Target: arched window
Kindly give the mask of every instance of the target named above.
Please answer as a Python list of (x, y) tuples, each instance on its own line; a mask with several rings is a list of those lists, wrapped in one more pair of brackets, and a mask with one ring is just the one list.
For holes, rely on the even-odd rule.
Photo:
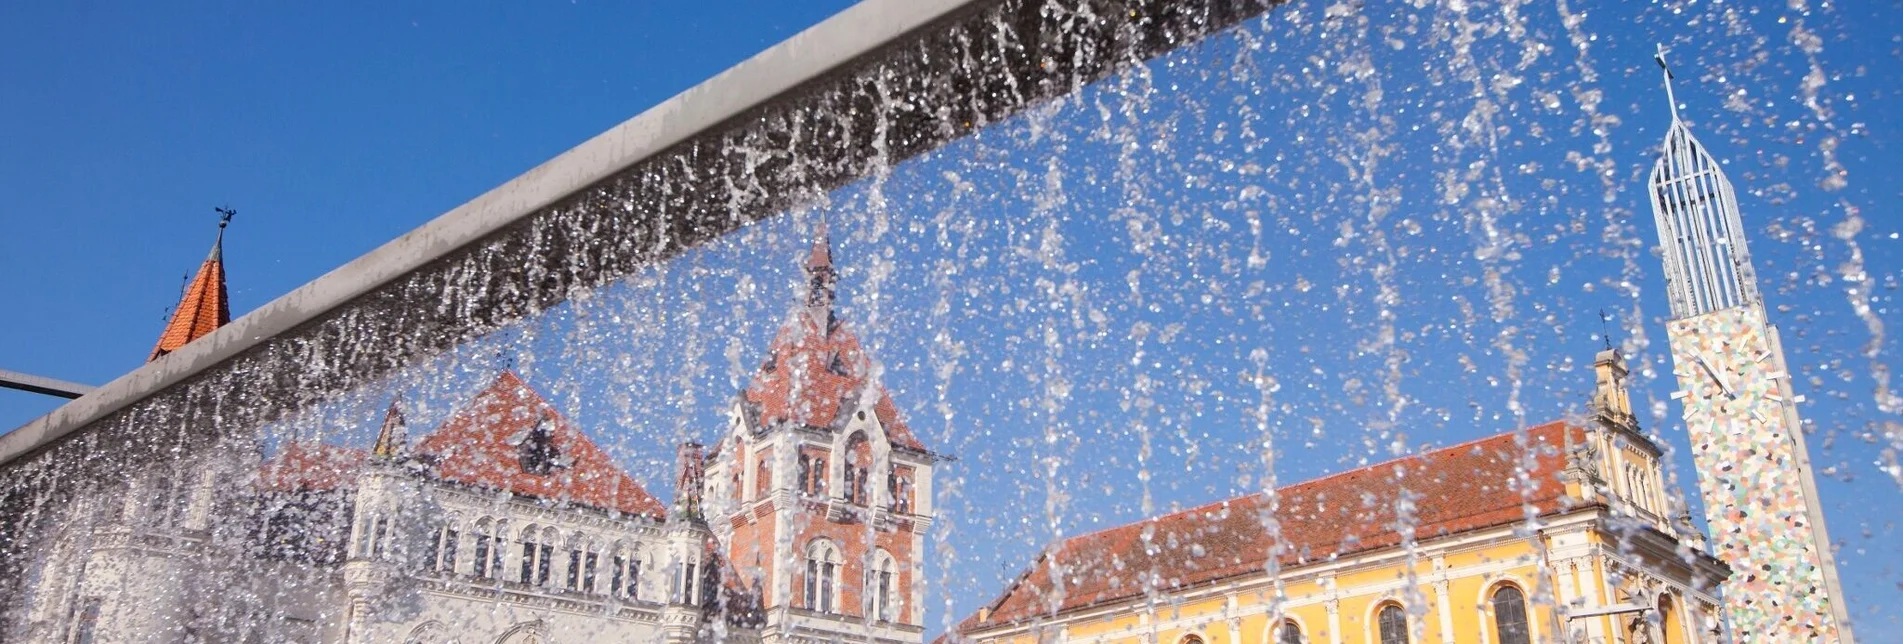
[(458, 521), (455, 517), (451, 517), (438, 531), (433, 542), (432, 552), (429, 562), (430, 569), (442, 572), (454, 572), (456, 568), (458, 542), (459, 544)]
[(1198, 635), (1191, 634), (1184, 637), (1178, 644), (1204, 644), (1204, 640)]
[(912, 471), (908, 468), (888, 467), (887, 485), (890, 502), (890, 508), (893, 512), (901, 514), (909, 514), (911, 510), (912, 485), (911, 480)]
[(554, 528), (540, 529), (532, 525), (523, 530), (521, 534), (520, 583), (532, 585), (547, 585), (554, 553), (553, 547), (559, 539), (559, 535)]
[(1661, 640), (1664, 644), (1677, 644), (1683, 641), (1683, 626), (1672, 595), (1668, 594), (1661, 594), (1658, 600), (1657, 609), (1660, 618), (1659, 625)]
[(701, 571), (697, 555), (690, 553), (684, 558), (676, 571), (677, 575), (673, 583), (674, 601), (681, 604), (698, 605), (701, 586)]
[(824, 451), (817, 451), (810, 453), (801, 453), (798, 485), (803, 493), (812, 496), (824, 496), (827, 488), (828, 462)]
[(1492, 595), (1491, 604), (1495, 628), (1500, 644), (1530, 644), (1531, 640), (1524, 596), (1521, 590), (1511, 585), (1498, 588)]
[(1397, 604), (1388, 604), (1379, 610), (1377, 620), (1379, 644), (1408, 644), (1408, 625), (1404, 610)]
[(1286, 620), (1278, 627), (1275, 637), (1276, 644), (1305, 644), (1305, 640), (1298, 624), (1292, 620)]
[(822, 539), (813, 541), (808, 549), (804, 599), (807, 609), (822, 613), (835, 613), (837, 608), (835, 599), (838, 591), (841, 562), (838, 550), (828, 541)]
[(771, 469), (768, 460), (768, 455), (762, 454), (757, 464), (756, 491), (755, 498), (761, 498), (766, 496), (772, 488)]
[(592, 540), (578, 533), (571, 538), (566, 583), (566, 588), (571, 591), (591, 594), (595, 592), (596, 569), (599, 562), (599, 556)]
[(863, 432), (855, 432), (847, 441), (846, 446), (844, 475), (845, 495), (848, 502), (859, 505), (866, 505), (869, 501), (869, 487), (867, 479), (869, 475), (872, 458), (870, 446)]
[(369, 557), (375, 559), (385, 559), (389, 535), (389, 522), (386, 516), (379, 515), (375, 518), (370, 540)]
[(897, 585), (897, 568), (895, 559), (888, 553), (883, 550), (877, 550), (867, 571), (862, 593), (864, 597), (866, 614), (879, 621), (889, 622), (896, 621), (899, 613), (899, 595)]
[(615, 596), (639, 600), (640, 575), (642, 567), (638, 550), (617, 545), (612, 563), (610, 593)]
[(506, 544), (502, 538), (503, 528), (500, 522), (492, 522), (490, 518), (484, 517), (477, 521), (475, 528), (473, 572), (476, 577), (484, 579), (494, 579), (502, 566), (502, 549)]

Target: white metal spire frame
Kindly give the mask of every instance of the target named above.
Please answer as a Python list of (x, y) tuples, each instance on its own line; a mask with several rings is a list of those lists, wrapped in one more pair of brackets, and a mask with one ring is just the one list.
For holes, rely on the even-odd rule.
[(1718, 164), (1680, 118), (1672, 88), (1673, 77), (1661, 47), (1655, 59), (1662, 69), (1667, 97), (1671, 105), (1672, 122), (1649, 180), (1650, 197), (1661, 243), (1668, 297), (1675, 320), (1761, 301), (1744, 236), (1734, 188)]

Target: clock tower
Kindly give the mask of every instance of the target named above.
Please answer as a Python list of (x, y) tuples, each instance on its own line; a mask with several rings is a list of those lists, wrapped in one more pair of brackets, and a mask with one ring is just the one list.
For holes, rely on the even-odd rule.
[[(1750, 259), (1733, 188), (1718, 164), (1680, 118), (1673, 99), (1671, 124), (1648, 184), (1661, 246), (1671, 314), (1667, 329), (1679, 390), (1672, 395), (1680, 402), (1697, 470), (1715, 555), (1734, 570), (1723, 589), (1727, 620), (1739, 641), (1852, 641), (1843, 597), (1798, 414), (1795, 396), (1777, 328), (1769, 322)], [(1668, 100), (1672, 100), (1670, 70), (1664, 71)], [(1657, 62), (1665, 68), (1662, 50)]]

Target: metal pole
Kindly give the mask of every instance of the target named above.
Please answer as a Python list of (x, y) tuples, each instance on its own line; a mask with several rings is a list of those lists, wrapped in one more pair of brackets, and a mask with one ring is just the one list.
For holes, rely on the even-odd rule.
[(70, 399), (75, 399), (92, 391), (95, 387), (60, 380), (0, 369), (0, 388), (7, 388)]

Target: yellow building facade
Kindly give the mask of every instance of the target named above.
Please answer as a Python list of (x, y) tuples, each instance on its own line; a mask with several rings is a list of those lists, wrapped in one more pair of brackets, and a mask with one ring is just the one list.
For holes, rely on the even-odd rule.
[(954, 642), (1045, 643), (1281, 644), (1286, 643), (1515, 644), (1537, 642), (1640, 644), (1724, 641), (1715, 589), (1732, 572), (1706, 552), (1704, 540), (1681, 511), (1671, 513), (1657, 446), (1637, 429), (1624, 386), (1625, 361), (1610, 349), (1594, 360), (1597, 379), (1590, 416), (1582, 422), (1555, 422), (1342, 473), (1067, 539), (1049, 548), (998, 597), (961, 622), (946, 638)]

